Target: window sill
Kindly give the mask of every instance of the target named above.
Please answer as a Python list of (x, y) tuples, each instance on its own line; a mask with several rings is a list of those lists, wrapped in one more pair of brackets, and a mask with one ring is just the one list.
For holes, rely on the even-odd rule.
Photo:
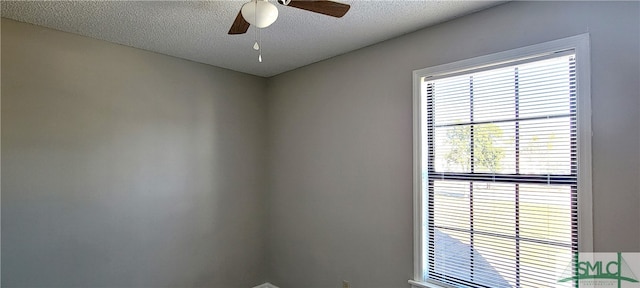
[(413, 288), (445, 288), (445, 287), (430, 283), (416, 281), (412, 280), (408, 280), (408, 282), (411, 286)]

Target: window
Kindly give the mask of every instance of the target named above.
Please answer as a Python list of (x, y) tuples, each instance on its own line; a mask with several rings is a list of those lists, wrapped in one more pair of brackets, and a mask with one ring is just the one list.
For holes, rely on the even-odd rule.
[(568, 270), (571, 274), (573, 254), (579, 251), (591, 251), (590, 116), (589, 98), (588, 35), (583, 35), (422, 70), (414, 72), (414, 168), (415, 252), (415, 286), (431, 285), (461, 287), (557, 287), (563, 285), (571, 287), (574, 283), (557, 283)]

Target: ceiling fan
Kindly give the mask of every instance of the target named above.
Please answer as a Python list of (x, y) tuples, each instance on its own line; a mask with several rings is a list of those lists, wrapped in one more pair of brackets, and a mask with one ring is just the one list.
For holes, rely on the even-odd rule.
[[(246, 33), (250, 25), (254, 25), (259, 28), (264, 28), (269, 26), (277, 19), (278, 13), (277, 7), (266, 0), (252, 0), (244, 5), (238, 14), (228, 33), (231, 35), (242, 34)], [(344, 16), (350, 8), (350, 5), (327, 0), (309, 1), (311, 0), (276, 0), (279, 4), (305, 10), (338, 18)]]

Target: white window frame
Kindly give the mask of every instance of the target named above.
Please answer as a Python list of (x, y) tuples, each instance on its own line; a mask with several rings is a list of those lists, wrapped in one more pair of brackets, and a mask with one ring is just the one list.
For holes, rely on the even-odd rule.
[(578, 230), (579, 235), (578, 252), (593, 252), (593, 234), (591, 150), (591, 114), (589, 33), (575, 36), (478, 57), (413, 71), (413, 202), (414, 224), (414, 279), (408, 281), (414, 287), (441, 287), (427, 282), (423, 278), (423, 245), (422, 238), (424, 234), (422, 222), (422, 216), (424, 212), (423, 201), (422, 160), (421, 123), (422, 92), (423, 82), (426, 77), (441, 77), (445, 75), (458, 73), (488, 65), (494, 65), (570, 49), (574, 51), (576, 56), (577, 106), (577, 121), (578, 129), (577, 134), (578, 148)]

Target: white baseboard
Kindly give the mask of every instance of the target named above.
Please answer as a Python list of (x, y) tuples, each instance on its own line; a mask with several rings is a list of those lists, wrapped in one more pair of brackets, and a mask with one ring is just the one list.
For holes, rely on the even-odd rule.
[(268, 283), (264, 283), (254, 287), (252, 288), (280, 288), (272, 284), (267, 282)]

